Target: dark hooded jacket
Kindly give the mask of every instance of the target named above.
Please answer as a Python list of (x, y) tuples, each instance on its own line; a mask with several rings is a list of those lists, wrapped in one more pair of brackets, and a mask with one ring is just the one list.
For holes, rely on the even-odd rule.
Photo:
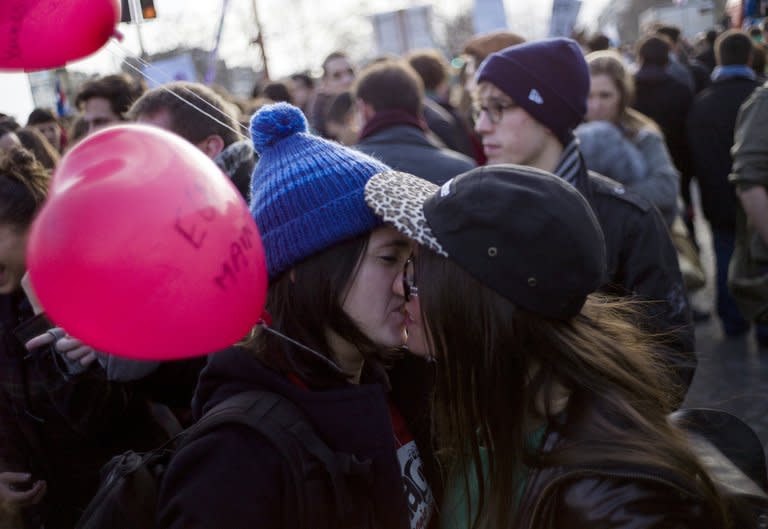
[[(321, 391), (312, 391), (293, 383), (285, 376), (267, 367), (244, 348), (233, 347), (212, 356), (202, 374), (193, 403), (193, 412), (197, 418), (230, 396), (249, 390), (262, 390), (274, 392), (290, 400), (305, 413), (318, 434), (333, 450), (354, 455), (361, 460), (370, 460), (372, 464), (372, 480), (368, 493), (375, 527), (408, 529), (409, 519), (384, 385), (376, 382), (344, 386)], [(286, 466), (279, 452), (256, 432), (243, 425), (223, 425), (185, 445), (175, 456), (164, 477), (158, 504), (159, 527), (178, 529), (225, 527), (229, 529), (272, 528), (291, 529), (299, 524), (285, 525), (286, 506), (295, 505), (286, 495)]]
[[(0, 297), (0, 371), (2, 378), (0, 385), (0, 471), (31, 473), (31, 481), (46, 480), (47, 492), (39, 504), (23, 508), (24, 528), (43, 527), (51, 529), (71, 529), (97, 489), (101, 467), (116, 455), (130, 449), (138, 451), (150, 450), (167, 439), (167, 435), (152, 413), (148, 393), (136, 384), (109, 382), (98, 363), (77, 374), (69, 374), (57, 354), (48, 346), (29, 352), (14, 334), (14, 327), (32, 317), (32, 309), (27, 299), (20, 292)], [(177, 391), (183, 382), (176, 377), (167, 392)], [(0, 512), (0, 528), (7, 522)]]

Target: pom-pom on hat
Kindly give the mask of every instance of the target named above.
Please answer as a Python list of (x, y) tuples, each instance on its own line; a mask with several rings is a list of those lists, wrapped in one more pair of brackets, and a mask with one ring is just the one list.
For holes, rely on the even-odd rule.
[(299, 262), (341, 241), (367, 232), (379, 226), (381, 222), (366, 205), (364, 198), (364, 185), (375, 174), (389, 169), (385, 164), (354, 150), (309, 134), (306, 118), (298, 108), (286, 103), (263, 106), (252, 118), (250, 128), (253, 144), (260, 157), (252, 176), (250, 210), (259, 228), (264, 246), (269, 276), (273, 279)]
[(488, 56), (478, 69), (476, 79), (478, 83), (486, 81), (496, 86), (533, 117), (553, 132), (564, 147), (573, 140), (573, 130), (582, 122), (587, 111), (587, 101), (590, 85), (589, 70), (579, 45), (570, 38), (550, 38), (511, 46)]

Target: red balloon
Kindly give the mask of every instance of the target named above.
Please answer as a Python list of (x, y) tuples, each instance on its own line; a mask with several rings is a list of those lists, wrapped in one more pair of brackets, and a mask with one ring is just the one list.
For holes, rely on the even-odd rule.
[(216, 165), (193, 145), (162, 129), (139, 125), (119, 125), (91, 135), (64, 156), (53, 178), (48, 199), (32, 226), (27, 246), (27, 264), (32, 284), (48, 316), (70, 334), (99, 350), (130, 358), (160, 360), (203, 355), (225, 348), (243, 338), (259, 319), (265, 303), (267, 284), (266, 265), (259, 232), (241, 195)]
[(114, 33), (120, 18), (120, 0), (1, 0), (0, 5), (0, 69), (23, 70), (48, 69), (63, 66), (69, 61), (87, 56), (101, 48)]

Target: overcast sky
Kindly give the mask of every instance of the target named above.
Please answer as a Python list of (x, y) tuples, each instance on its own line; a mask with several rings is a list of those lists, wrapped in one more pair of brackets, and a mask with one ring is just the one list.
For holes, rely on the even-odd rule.
[[(373, 13), (429, 3), (425, 0), (336, 0), (322, 3), (303, 0), (257, 0), (269, 58), (270, 73), (277, 78), (308, 67), (316, 67), (325, 55), (339, 45), (332, 37), (342, 35), (364, 47), (370, 41), (371, 28), (364, 17)], [(222, 0), (154, 0), (159, 18), (142, 26), (143, 42), (148, 53), (171, 49), (181, 44), (209, 48), (213, 46)], [(247, 45), (254, 35), (252, 0), (229, 0), (230, 8), (225, 22), (220, 56), (231, 65), (260, 65), (257, 48)], [(504, 0), (510, 29), (529, 38), (546, 36), (553, 0)], [(112, 42), (90, 57), (67, 66), (72, 70), (105, 73), (116, 72), (124, 54), (138, 54), (139, 48), (135, 27), (122, 24), (119, 29), (126, 37), (121, 44)], [(0, 111), (15, 116), (22, 124), (33, 107), (26, 75), (21, 73), (0, 73)], [(432, 0), (436, 17), (442, 21), (468, 8), (472, 0)], [(611, 0), (583, 0), (580, 16), (581, 23), (588, 26), (594, 23), (600, 11)]]

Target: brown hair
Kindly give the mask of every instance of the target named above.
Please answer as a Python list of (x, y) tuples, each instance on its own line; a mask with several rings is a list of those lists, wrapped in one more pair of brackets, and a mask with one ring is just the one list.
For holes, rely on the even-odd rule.
[(475, 60), (478, 66), (490, 54), (514, 45), (520, 44), (525, 42), (525, 38), (517, 34), (505, 31), (497, 31), (474, 36), (465, 44), (463, 53), (472, 56)]
[(717, 65), (750, 65), (752, 54), (753, 56), (753, 41), (746, 33), (740, 30), (733, 29), (723, 32), (716, 40), (714, 49)]
[(90, 99), (96, 97), (103, 98), (109, 101), (111, 110), (122, 119), (126, 119), (126, 115), (132, 103), (141, 96), (145, 89), (143, 81), (133, 79), (128, 74), (118, 74), (110, 75), (87, 81), (76, 96), (75, 103), (78, 108), (81, 108), (84, 103)]
[(404, 61), (387, 59), (373, 64), (365, 68), (360, 74), (354, 83), (353, 90), (355, 96), (373, 107), (374, 111), (391, 110), (396, 109), (403, 110), (415, 116), (420, 116), (422, 111), (422, 101), (424, 94), (424, 88), (421, 79), (413, 68)]
[(48, 170), (53, 170), (60, 160), (60, 155), (43, 134), (34, 128), (26, 127), (17, 130), (15, 133), (24, 147), (34, 154), (35, 158)]
[(670, 40), (662, 34), (653, 34), (645, 37), (638, 42), (636, 46), (636, 54), (639, 62), (644, 65), (649, 64), (660, 66), (666, 66), (669, 61), (669, 55), (671, 48)]
[(31, 152), (21, 147), (13, 147), (0, 157), (0, 224), (9, 224), (15, 226), (21, 230), (27, 229), (45, 200), (50, 179), (48, 170), (39, 163)]
[(52, 122), (58, 123), (58, 119), (56, 115), (53, 110), (47, 108), (37, 107), (32, 110), (28, 117), (27, 124), (28, 127), (34, 125)]
[(634, 97), (634, 82), (632, 77), (626, 69), (622, 58), (617, 52), (610, 50), (604, 50), (590, 53), (585, 57), (590, 72), (590, 76), (605, 75), (611, 79), (618, 91), (620, 96), (619, 105), (618, 124), (627, 136), (634, 137), (643, 129), (650, 129), (656, 132), (660, 132), (658, 125), (650, 118), (630, 107)]
[(448, 77), (450, 67), (447, 61), (437, 50), (431, 49), (414, 51), (407, 56), (407, 60), (410, 65), (417, 73), (422, 80), (425, 89), (429, 91), (435, 91)]
[[(640, 319), (637, 305), (627, 301), (590, 296), (579, 315), (567, 321), (549, 320), (519, 308), (463, 271), (457, 264), (421, 247), (417, 264), (421, 308), (430, 350), (437, 360), (435, 417), (441, 461), (453, 476), (463, 476), (467, 488), (473, 467), (479, 488), (479, 502), (474, 520), (467, 520), (470, 527), (512, 528), (515, 511), (513, 500), (522, 492), (519, 477), (526, 468), (566, 465), (645, 465), (670, 471), (687, 482), (711, 510), (713, 519), (725, 520), (723, 507), (711, 481), (687, 446), (682, 433), (669, 424), (665, 415), (672, 411), (677, 392), (669, 391), (673, 380), (652, 340), (633, 323)], [(544, 454), (529, 445), (530, 430), (538, 416), (552, 424), (560, 411), (552, 408), (553, 399), (562, 386), (570, 392), (564, 430), (576, 425), (585, 441)], [(488, 467), (481, 464), (481, 446), (488, 449)]]
[(226, 101), (219, 95), (207, 86), (197, 83), (180, 81), (167, 84), (147, 92), (133, 104), (129, 112), (130, 118), (135, 120), (142, 116), (152, 116), (161, 112), (167, 112), (173, 132), (195, 144), (212, 135), (218, 135), (223, 139), (225, 147), (241, 139), (238, 130), (238, 124)]

